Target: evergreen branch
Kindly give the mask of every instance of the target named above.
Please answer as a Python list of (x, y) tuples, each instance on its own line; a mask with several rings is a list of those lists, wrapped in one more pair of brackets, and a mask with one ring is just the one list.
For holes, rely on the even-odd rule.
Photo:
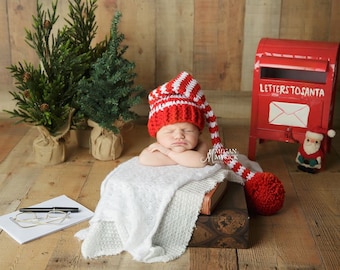
[(107, 45), (107, 49), (97, 61), (92, 66), (89, 78), (83, 78), (79, 83), (79, 88), (78, 93), (81, 112), (97, 123), (103, 128), (118, 133), (118, 128), (113, 125), (115, 120), (121, 120), (128, 121), (138, 117), (131, 109), (132, 106), (140, 103), (142, 97), (145, 93), (141, 86), (134, 85), (134, 79), (136, 75), (133, 71), (135, 64), (122, 57), (128, 47), (120, 45), (124, 39), (124, 35), (118, 31), (118, 26), (122, 13), (116, 12), (111, 24), (110, 34), (110, 38)]
[(84, 4), (82, 0), (73, 0), (74, 3), (70, 2), (69, 15), (70, 19), (65, 19), (69, 26), (69, 34), (73, 41), (77, 43), (76, 46), (82, 46), (85, 51), (91, 48), (91, 43), (95, 36), (97, 31), (98, 27), (95, 20), (95, 11), (97, 8), (96, 4), (97, 0), (87, 0)]

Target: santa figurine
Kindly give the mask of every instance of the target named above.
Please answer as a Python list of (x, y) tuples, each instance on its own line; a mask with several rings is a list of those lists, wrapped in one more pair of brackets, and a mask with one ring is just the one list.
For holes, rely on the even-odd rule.
[(298, 164), (298, 169), (302, 171), (310, 173), (314, 173), (318, 172), (321, 168), (323, 159), (325, 154), (323, 150), (322, 143), (323, 139), (326, 134), (332, 139), (335, 135), (335, 131), (331, 129), (327, 131), (323, 131), (320, 127), (306, 131), (305, 138), (303, 144), (299, 146), (298, 152), (296, 157), (296, 161)]

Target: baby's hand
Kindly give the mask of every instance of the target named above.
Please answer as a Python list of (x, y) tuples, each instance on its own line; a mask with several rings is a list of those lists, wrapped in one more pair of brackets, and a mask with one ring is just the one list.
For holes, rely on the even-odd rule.
[(156, 142), (157, 143), (151, 143), (153, 144), (149, 145), (148, 150), (151, 152), (159, 151), (160, 152), (164, 154), (164, 155), (168, 155), (169, 151), (170, 150), (166, 148), (160, 144)]

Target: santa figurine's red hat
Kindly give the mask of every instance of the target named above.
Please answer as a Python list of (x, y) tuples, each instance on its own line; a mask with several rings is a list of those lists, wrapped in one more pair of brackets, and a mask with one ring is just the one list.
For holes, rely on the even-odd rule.
[(159, 129), (165, 125), (178, 122), (189, 122), (195, 124), (201, 131), (204, 127), (205, 119), (208, 125), (213, 146), (218, 159), (223, 161), (228, 167), (243, 178), (247, 199), (251, 206), (258, 214), (265, 215), (272, 215), (279, 211), (283, 206), (285, 195), (285, 191), (281, 182), (274, 174), (266, 172), (262, 173), (258, 172), (253, 172), (244, 166), (224, 148), (219, 135), (219, 130), (215, 115), (207, 101), (197, 81), (191, 75), (186, 72), (181, 72), (177, 77), (153, 90), (149, 95), (150, 113), (149, 112), (148, 130), (150, 135), (154, 137)]
[(306, 137), (312, 138), (320, 141), (320, 143), (323, 139), (325, 135), (326, 135), (331, 138), (335, 137), (336, 133), (335, 130), (331, 129), (327, 130), (318, 126), (311, 128), (306, 131)]

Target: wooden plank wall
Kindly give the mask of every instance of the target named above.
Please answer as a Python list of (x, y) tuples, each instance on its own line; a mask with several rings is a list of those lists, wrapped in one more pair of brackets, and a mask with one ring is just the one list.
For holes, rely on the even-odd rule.
[[(242, 54), (242, 64), (241, 85), (241, 89), (248, 91), (251, 90), (253, 78), (253, 70), (255, 54), (258, 43), (262, 37), (279, 38), (280, 24), (281, 0), (268, 0), (258, 1), (246, 0), (246, 11), (244, 33), (244, 44)], [(266, 14), (266, 16), (262, 15)]]
[[(218, 95), (222, 98), (236, 92), (250, 92), (252, 85), (252, 74), (254, 57), (258, 42), (261, 37), (303, 39), (340, 42), (340, 0), (216, 0), (212, 1), (200, 0), (98, 0), (97, 19), (99, 28), (96, 40), (101, 40), (108, 34), (112, 18), (115, 10), (120, 10), (123, 15), (119, 29), (126, 35), (126, 44), (130, 46), (126, 56), (135, 62), (138, 76), (137, 82), (150, 90), (175, 76), (179, 72), (183, 70), (193, 73), (200, 83), (203, 89), (214, 91), (213, 95)], [(13, 87), (10, 76), (5, 67), (12, 63), (25, 60), (37, 63), (34, 52), (24, 43), (25, 27), (30, 28), (32, 21), (31, 16), (35, 13), (36, 5), (35, 1), (29, 0), (5, 0), (0, 2), (0, 37), (2, 41), (0, 45), (0, 97), (4, 96)], [(67, 13), (67, 0), (59, 0), (59, 10), (61, 15), (60, 24)], [(0, 103), (2, 110), (8, 100), (1, 98)], [(51, 0), (43, 0), (44, 7), (50, 7)]]

